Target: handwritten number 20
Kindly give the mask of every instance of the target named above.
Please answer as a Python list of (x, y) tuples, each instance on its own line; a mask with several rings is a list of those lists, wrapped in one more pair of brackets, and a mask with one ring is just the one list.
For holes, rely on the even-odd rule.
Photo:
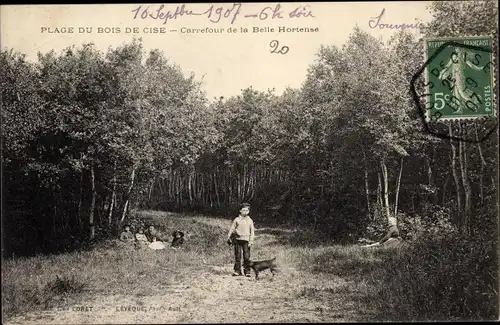
[(271, 52), (272, 53), (282, 54), (286, 54), (289, 50), (289, 47), (287, 46), (282, 46), (278, 51), (279, 43), (277, 40), (274, 40), (270, 42)]

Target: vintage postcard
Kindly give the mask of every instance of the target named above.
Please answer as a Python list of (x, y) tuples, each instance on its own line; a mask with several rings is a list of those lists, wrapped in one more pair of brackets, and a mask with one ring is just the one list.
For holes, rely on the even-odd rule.
[(466, 1), (166, 3), (67, 5), (1, 5), (0, 64), (2, 163), (2, 318), (3, 324), (204, 323), (457, 321), (499, 320), (498, 241), (498, 1)]

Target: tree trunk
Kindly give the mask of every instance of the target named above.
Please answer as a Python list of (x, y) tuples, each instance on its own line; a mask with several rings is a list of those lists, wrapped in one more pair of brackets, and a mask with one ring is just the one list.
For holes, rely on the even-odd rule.
[(192, 172), (189, 172), (188, 177), (188, 187), (189, 203), (191, 208), (193, 205), (193, 199), (192, 190), (193, 192), (192, 185)]
[[(451, 163), (451, 167), (454, 180), (456, 186), (457, 206), (457, 210), (455, 220), (458, 225), (462, 220), (461, 216), (462, 207), (461, 198), (461, 190), (459, 177), (457, 173), (456, 166), (456, 148), (453, 142), (454, 140), (450, 139), (450, 143), (452, 154)], [(452, 137), (452, 131), (453, 133), (452, 127), (450, 122), (449, 126), (448, 124), (449, 128), (450, 137)]]
[(404, 156), (401, 157), (400, 169), (397, 182), (395, 198), (394, 209), (394, 216), (396, 217), (397, 215), (398, 203), (400, 187), (402, 174), (404, 160)]
[(53, 208), (52, 224), (52, 235), (54, 238), (57, 237), (57, 221), (56, 223), (57, 215), (57, 207), (59, 203), (57, 199), (57, 189), (54, 188), (53, 191), (52, 199), (54, 210)]
[[(479, 177), (480, 185), (480, 201), (482, 205), (484, 202), (484, 193), (483, 184), (484, 170), (486, 166), (486, 162), (482, 152), (481, 144), (478, 142), (477, 145), (481, 161), (481, 169)], [(478, 141), (477, 125), (478, 124), (473, 124), (475, 125), (475, 129), (476, 141)]]
[(442, 201), (441, 205), (444, 206), (445, 206), (446, 200), (447, 188), (449, 181), (450, 176), (448, 173), (443, 187), (442, 194)]
[(97, 193), (95, 185), (95, 177), (94, 164), (92, 161), (91, 168), (91, 184), (92, 196), (90, 209), (89, 218), (89, 236), (90, 240), (93, 240), (95, 236), (94, 214)]
[(112, 218), (113, 214), (114, 206), (116, 203), (116, 182), (117, 184), (116, 176), (116, 172), (117, 162), (116, 159), (114, 163), (113, 176), (113, 188), (111, 197), (111, 201), (109, 209), (108, 218), (108, 225), (110, 225), (111, 226), (113, 221)]
[(370, 203), (370, 198), (369, 181), (368, 176), (369, 176), (368, 172), (368, 168), (367, 164), (366, 157), (364, 149), (363, 149), (364, 169), (365, 190), (367, 206), (367, 212), (370, 220), (374, 219), (372, 217)]
[[(461, 141), (459, 143), (459, 161), (464, 191), (465, 196), (463, 222), (467, 234), (470, 230), (471, 205), (472, 193), (468, 175), (467, 166), (467, 157), (466, 146), (465, 142)], [(461, 126), (459, 121), (459, 132), (462, 132)]]
[(155, 182), (155, 176), (153, 176), (153, 177), (149, 191), (148, 196), (148, 200), (151, 200), (151, 197), (153, 190)]
[(175, 169), (174, 173), (175, 185), (175, 196), (177, 204), (177, 207), (180, 207), (182, 202), (181, 201), (181, 194), (180, 196), (181, 188), (181, 183), (179, 179), (180, 179), (178, 175), (179, 173)]
[(122, 224), (124, 222), (127, 212), (128, 209), (130, 196), (134, 185), (135, 176), (136, 168), (138, 168), (134, 165), (132, 169), (131, 176), (131, 181), (127, 192), (125, 198), (125, 203), (123, 208), (122, 215), (120, 220), (120, 224)]
[(391, 215), (389, 201), (388, 177), (388, 176), (386, 163), (384, 158), (382, 158), (381, 161), (381, 166), (383, 181), (382, 194), (383, 192), (383, 202), (387, 219), (390, 223), (391, 220)]
[(213, 173), (213, 182), (215, 195), (217, 204), (217, 208), (220, 208), (221, 204), (218, 188), (217, 178), (218, 176), (217, 170), (216, 168), (216, 172)]
[(246, 162), (243, 166), (243, 172), (242, 179), (243, 183), (242, 188), (242, 199), (240, 200), (246, 200), (247, 196), (247, 174), (246, 172), (247, 166)]
[[(228, 202), (230, 206), (232, 202), (232, 190), (233, 186), (232, 182), (228, 181), (228, 178), (226, 174), (225, 177), (226, 175), (225, 180), (227, 185), (228, 183)], [(229, 170), (230, 176), (229, 174), (229, 179), (234, 179), (231, 174), (233, 173), (230, 171)]]
[(80, 234), (83, 233), (84, 227), (84, 223), (81, 216), (81, 208), (83, 196), (83, 170), (81, 170), (80, 175), (80, 186), (79, 197), (77, 215), (77, 219), (80, 232)]
[(429, 188), (431, 191), (430, 195), (432, 204), (437, 204), (437, 194), (435, 193), (435, 189), (433, 179), (433, 175), (431, 165), (431, 159), (427, 157), (425, 160), (426, 161), (427, 169), (428, 184)]
[(382, 183), (381, 179), (380, 172), (377, 172), (378, 181), (377, 194), (377, 200), (378, 210), (381, 214), (382, 216), (383, 212), (383, 208), (382, 191)]
[[(168, 198), (168, 189), (169, 179), (166, 180), (162, 177), (164, 176), (159, 176), (157, 182), (158, 180), (158, 184), (157, 189), (158, 187), (159, 191), (162, 198), (164, 195), (164, 189), (165, 189)], [(154, 183), (156, 180), (156, 178), (154, 178)]]
[(241, 171), (239, 168), (237, 171), (237, 202), (241, 202), (242, 201), (242, 197), (241, 192), (242, 192), (241, 185), (241, 177), (242, 179)]

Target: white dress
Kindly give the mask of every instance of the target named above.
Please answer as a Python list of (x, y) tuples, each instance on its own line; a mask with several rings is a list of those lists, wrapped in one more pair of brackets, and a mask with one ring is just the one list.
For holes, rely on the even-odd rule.
[(154, 241), (147, 246), (152, 249), (157, 250), (165, 249), (165, 246), (163, 242), (161, 241)]

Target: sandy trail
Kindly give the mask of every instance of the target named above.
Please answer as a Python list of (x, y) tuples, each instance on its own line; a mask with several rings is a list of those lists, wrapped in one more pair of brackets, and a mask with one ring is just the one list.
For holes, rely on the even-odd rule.
[[(262, 280), (256, 281), (252, 278), (230, 276), (231, 265), (227, 265), (222, 268), (216, 267), (203, 271), (186, 284), (170, 287), (169, 293), (161, 296), (127, 296), (121, 295), (99, 296), (92, 299), (86, 299), (79, 304), (60, 309), (33, 312), (7, 320), (6, 324), (70, 324), (109, 323), (192, 323), (263, 322), (345, 322), (355, 320), (356, 310), (345, 301), (330, 301), (327, 306), (319, 300), (313, 300), (309, 297), (298, 297), (301, 288), (309, 286), (314, 287), (317, 283), (312, 275), (302, 274), (290, 269), (276, 275), (273, 280), (272, 275), (262, 276)], [(339, 279), (337, 286), (348, 285)]]

